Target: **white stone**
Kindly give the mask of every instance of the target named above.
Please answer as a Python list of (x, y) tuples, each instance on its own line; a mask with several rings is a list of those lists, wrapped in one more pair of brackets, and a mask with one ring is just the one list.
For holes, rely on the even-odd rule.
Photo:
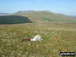
[(30, 40), (32, 41), (39, 41), (43, 40), (39, 34), (35, 36), (33, 36), (35, 37)]

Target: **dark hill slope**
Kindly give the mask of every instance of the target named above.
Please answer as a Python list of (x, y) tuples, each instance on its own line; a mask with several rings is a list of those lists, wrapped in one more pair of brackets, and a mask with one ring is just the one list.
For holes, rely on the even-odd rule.
[(27, 17), (19, 16), (15, 16), (9, 15), (11, 16), (0, 16), (0, 24), (14, 24), (27, 23), (31, 23), (31, 22)]

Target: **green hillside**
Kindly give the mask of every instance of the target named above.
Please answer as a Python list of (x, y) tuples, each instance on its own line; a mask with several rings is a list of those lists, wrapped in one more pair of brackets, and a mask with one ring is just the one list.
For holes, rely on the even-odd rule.
[(49, 11), (21, 11), (23, 12), (18, 12), (16, 13), (17, 15), (26, 16), (31, 19), (31, 20), (35, 22), (39, 22), (40, 24), (40, 22), (45, 23), (45, 22), (56, 23), (76, 23), (76, 18), (75, 18), (61, 14), (55, 13), (53, 13)]
[[(61, 57), (59, 56), (60, 50), (64, 52), (72, 52), (76, 51), (76, 19), (71, 17), (60, 14), (54, 13), (47, 11), (32, 11), (26, 12), (27, 11), (23, 11), (7, 16), (0, 16), (0, 57)], [(44, 40), (40, 41), (34, 41), (36, 42), (28, 41), (21, 41), (24, 39), (30, 39), (34, 37), (35, 35), (39, 34), (42, 38)]]
[(4, 16), (0, 16), (0, 24), (13, 24), (26, 23), (32, 23), (30, 22), (37, 23), (76, 23), (76, 18), (75, 18), (61, 14), (55, 13), (48, 11), (20, 11), (16, 13), (11, 15)]
[[(28, 23), (24, 24), (20, 24), (8, 25), (0, 25), (0, 57), (59, 57), (60, 50), (63, 51), (67, 52), (71, 52), (76, 51), (76, 24), (50, 24), (44, 25), (46, 24), (42, 25), (37, 24), (39, 25), (31, 23), (26, 24)], [(43, 39), (42, 41), (31, 42), (29, 41), (22, 41), (23, 39), (28, 38), (32, 38), (36, 35), (39, 34), (40, 34)]]

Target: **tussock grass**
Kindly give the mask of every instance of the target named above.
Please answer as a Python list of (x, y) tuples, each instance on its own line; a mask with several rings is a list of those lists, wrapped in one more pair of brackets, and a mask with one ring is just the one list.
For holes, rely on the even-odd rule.
[[(59, 57), (59, 54), (60, 50), (65, 51), (76, 51), (76, 24), (44, 24), (46, 25), (40, 24), (36, 24), (32, 23), (34, 24), (24, 24), (8, 25), (0, 25), (0, 57)], [(22, 42), (22, 39), (27, 38), (31, 38), (35, 35), (37, 34), (40, 34), (42, 36), (43, 40), (44, 41), (34, 42)]]

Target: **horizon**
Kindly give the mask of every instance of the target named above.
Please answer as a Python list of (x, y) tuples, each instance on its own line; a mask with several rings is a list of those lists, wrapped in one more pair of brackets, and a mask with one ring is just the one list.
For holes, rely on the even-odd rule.
[(64, 14), (65, 15), (72, 16), (76, 16), (76, 6), (75, 8), (76, 4), (76, 0), (66, 0), (68, 1), (64, 0), (60, 1), (62, 0), (25, 0), (27, 1), (23, 0), (15, 0), (9, 1), (11, 0), (4, 1), (6, 0), (0, 0), (0, 13), (14, 13), (20, 11), (25, 11), (29, 10), (40, 11), (47, 10), (51, 12)]

